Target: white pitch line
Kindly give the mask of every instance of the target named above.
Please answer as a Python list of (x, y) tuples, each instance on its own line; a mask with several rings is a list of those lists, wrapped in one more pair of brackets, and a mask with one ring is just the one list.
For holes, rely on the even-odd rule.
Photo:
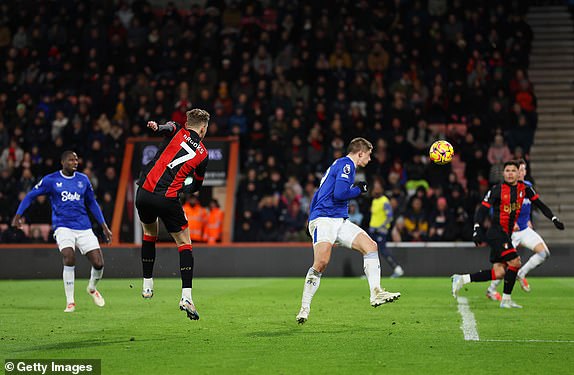
[(457, 297), (458, 307), (458, 311), (462, 318), (462, 323), (461, 327), (466, 341), (479, 341), (479, 337), (478, 332), (476, 326), (476, 321), (474, 315), (470, 309), (467, 298), (463, 297)]
[(507, 342), (528, 343), (574, 343), (574, 340), (551, 340), (531, 339), (525, 339), (523, 340), (519, 339), (515, 340), (509, 339), (483, 339), (479, 341), (486, 342)]

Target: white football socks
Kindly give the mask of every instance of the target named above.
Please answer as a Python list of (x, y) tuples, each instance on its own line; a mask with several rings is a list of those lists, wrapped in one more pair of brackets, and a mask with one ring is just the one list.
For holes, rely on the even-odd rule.
[(74, 295), (74, 290), (75, 270), (75, 266), (64, 266), (63, 271), (63, 277), (66, 299), (68, 304), (75, 302)]
[(381, 288), (380, 281), (381, 277), (380, 270), (380, 263), (379, 259), (378, 252), (371, 252), (363, 255), (364, 263), (364, 272), (366, 276), (368, 281), (371, 294), (373, 293), (374, 288)]
[(496, 280), (492, 280), (490, 285), (488, 289), (491, 292), (496, 292), (497, 285), (498, 286), (501, 282), (503, 280), (498, 279)]
[(546, 250), (542, 252), (536, 253), (530, 257), (526, 264), (521, 267), (518, 273), (518, 277), (523, 278), (532, 270), (544, 262), (547, 258), (549, 254)]
[(191, 302), (192, 302), (192, 288), (182, 288), (182, 299), (186, 299)]
[(308, 271), (305, 281), (302, 298), (302, 307), (310, 308), (310, 305), (313, 297), (319, 287), (322, 274), (311, 267)]
[(143, 281), (143, 288), (144, 290), (147, 289), (153, 290), (153, 278), (144, 278)]
[(92, 291), (96, 290), (96, 286), (101, 279), (103, 274), (103, 266), (101, 269), (97, 270), (93, 267), (91, 269), (91, 275), (88, 286), (89, 290)]

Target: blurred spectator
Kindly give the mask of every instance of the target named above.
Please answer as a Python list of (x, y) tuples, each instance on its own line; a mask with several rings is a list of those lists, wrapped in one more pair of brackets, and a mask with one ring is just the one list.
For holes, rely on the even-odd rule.
[(502, 169), (503, 163), (511, 159), (512, 155), (508, 147), (505, 143), (502, 135), (499, 134), (494, 137), (494, 141), (489, 147), (487, 156), (488, 160), (491, 165), (489, 180), (493, 183), (499, 182), (502, 178)]
[(424, 209), (422, 199), (415, 197), (411, 201), (409, 207), (406, 211), (404, 217), (404, 224), (406, 232), (405, 234), (401, 236), (403, 241), (410, 241), (415, 242), (426, 241), (428, 238), (428, 233), (429, 227), (428, 216)]
[(207, 219), (207, 212), (204, 207), (202, 207), (197, 196), (191, 195), (183, 206), (184, 211), (188, 221), (188, 226), (190, 234), (190, 237), (193, 242), (204, 242), (204, 230)]
[(19, 168), (22, 162), (24, 155), (24, 151), (19, 145), (16, 139), (11, 139), (8, 147), (4, 148), (4, 149), (0, 155), (0, 168), (4, 169), (7, 168)]
[(213, 244), (220, 241), (222, 236), (223, 226), (224, 212), (220, 209), (219, 202), (215, 199), (211, 199), (209, 205), (209, 212), (207, 215), (207, 219), (204, 232), (205, 241), (209, 244)]
[(307, 238), (306, 230), (307, 216), (305, 212), (301, 208), (301, 203), (297, 200), (293, 200), (287, 208), (287, 212), (284, 219), (284, 225), (285, 229), (284, 233), (284, 241), (305, 241)]
[(447, 200), (443, 197), (437, 198), (435, 209), (431, 213), (430, 217), (431, 219), (429, 225), (429, 241), (451, 241), (456, 239), (456, 235), (453, 228), (454, 222), (454, 218), (448, 209)]
[(243, 214), (238, 223), (235, 227), (235, 232), (234, 237), (235, 241), (242, 242), (251, 242), (256, 240), (256, 233), (257, 229), (253, 219), (252, 211), (247, 210), (242, 212)]
[(358, 225), (358, 226), (362, 226), (363, 218), (363, 214), (359, 211), (359, 207), (357, 201), (353, 200), (349, 200), (349, 209), (348, 216), (349, 214), (348, 220)]

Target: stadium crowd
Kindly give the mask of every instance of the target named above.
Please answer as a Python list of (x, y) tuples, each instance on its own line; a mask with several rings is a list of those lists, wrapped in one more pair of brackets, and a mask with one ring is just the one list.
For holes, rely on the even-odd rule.
[[(155, 10), (146, 0), (127, 2), (44, 1), (26, 0), (0, 3), (0, 219), (3, 224), (2, 242), (33, 241), (7, 226), (20, 200), (43, 175), (59, 169), (59, 156), (64, 149), (76, 150), (82, 160), (81, 171), (90, 177), (107, 222), (111, 220), (126, 136), (144, 136), (147, 120), (185, 122), (185, 111), (196, 106), (212, 113), (208, 136), (237, 135), (241, 143), (241, 179), (237, 194), (235, 241), (268, 241), (303, 240), (309, 203), (325, 169), (337, 158), (346, 154), (345, 146), (353, 137), (364, 136), (375, 145), (371, 163), (356, 178), (382, 184), (394, 210), (392, 237), (394, 241), (470, 240), (472, 214), (491, 183), (498, 182), (501, 163), (514, 157), (528, 157), (537, 123), (536, 98), (527, 74), (532, 32), (524, 18), (524, 2), (441, 0), (353, 1), (210, 1), (178, 8), (173, 2)], [(426, 155), (429, 145), (436, 139), (449, 139), (458, 155), (453, 163), (444, 167), (431, 164)], [(351, 219), (368, 228), (371, 196), (365, 196), (352, 203)], [(49, 223), (49, 202), (40, 199), (28, 210), (29, 223)]]

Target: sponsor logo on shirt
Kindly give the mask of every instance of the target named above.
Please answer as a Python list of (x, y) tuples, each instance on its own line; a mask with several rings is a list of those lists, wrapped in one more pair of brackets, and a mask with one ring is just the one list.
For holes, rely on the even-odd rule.
[(62, 185), (62, 182), (56, 182), (56, 187), (62, 187), (63, 183)]
[(72, 193), (67, 191), (62, 191), (61, 196), (61, 198), (62, 202), (71, 201), (78, 201), (81, 199), (81, 195), (76, 192)]

